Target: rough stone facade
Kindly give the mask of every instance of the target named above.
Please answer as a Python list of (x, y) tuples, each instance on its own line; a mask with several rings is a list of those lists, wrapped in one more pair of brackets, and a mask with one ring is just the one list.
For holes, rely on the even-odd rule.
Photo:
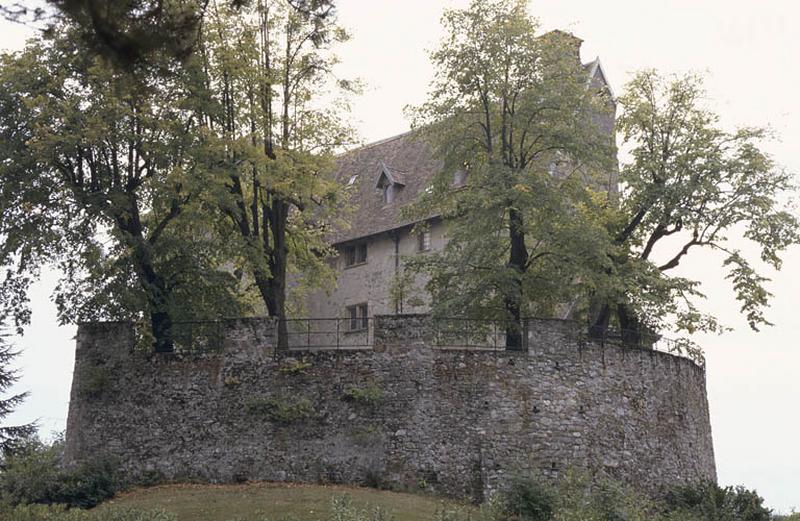
[(249, 480), (355, 483), (405, 489), (427, 489), (445, 494), (482, 499), (517, 473), (555, 476), (571, 468), (612, 476), (651, 490), (670, 483), (716, 476), (703, 369), (689, 360), (661, 352), (582, 343), (572, 322), (540, 321), (529, 324), (528, 352), (434, 349), (431, 337), (434, 327), (430, 318), (421, 314), (376, 317), (373, 349), (295, 353), (274, 357), (274, 326), (268, 319), (227, 324), (221, 352), (185, 355), (135, 352), (131, 326), (119, 323), (83, 324), (78, 330), (76, 360), (67, 430), (67, 455), (72, 462), (104, 453), (116, 454), (131, 476), (139, 478), (198, 479), (214, 482)]

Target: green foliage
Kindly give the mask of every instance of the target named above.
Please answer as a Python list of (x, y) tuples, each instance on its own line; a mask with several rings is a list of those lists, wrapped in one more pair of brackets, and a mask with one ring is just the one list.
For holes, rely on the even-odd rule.
[(504, 493), (504, 502), (506, 514), (522, 521), (547, 521), (552, 519), (556, 503), (556, 496), (550, 487), (534, 480), (528, 480), (516, 479)]
[[(482, 521), (522, 521), (526, 520), (547, 521), (768, 521), (772, 518), (769, 510), (763, 507), (763, 499), (756, 494), (741, 487), (722, 488), (712, 483), (700, 483), (677, 487), (668, 494), (666, 501), (659, 501), (629, 486), (612, 480), (598, 481), (581, 474), (570, 474), (554, 484), (546, 484), (538, 479), (518, 479), (482, 507), (478, 518)], [(436, 516), (441, 521), (453, 521), (473, 518), (471, 514), (449, 509)]]
[[(337, 60), (333, 47), (349, 37), (338, 25), (333, 9), (323, 17), (307, 16), (325, 2), (311, 2), (311, 11), (299, 12), (287, 0), (265, 0), (246, 4), (238, 11), (221, 5), (213, 10), (203, 27), (204, 51), (196, 64), (196, 74), (203, 79), (198, 91), (202, 94), (203, 152), (206, 168), (214, 172), (214, 180), (208, 191), (209, 201), (215, 206), (222, 235), (229, 241), (229, 260), (237, 272), (247, 274), (247, 290), (260, 299), (268, 314), (282, 318), (286, 315), (288, 289), (302, 297), (309, 288), (332, 284), (334, 272), (325, 259), (334, 253), (324, 238), (341, 207), (340, 186), (332, 177), (335, 151), (351, 141), (351, 132), (340, 116), (348, 110), (341, 97), (344, 82), (337, 82), (331, 72)], [(278, 347), (286, 347), (285, 322), (279, 322)], [(287, 285), (287, 274), (292, 274), (292, 285)]]
[(763, 499), (754, 491), (749, 490), (742, 486), (732, 487), (721, 487), (712, 482), (702, 482), (678, 487), (670, 491), (666, 499), (668, 510), (673, 513), (674, 519), (679, 519), (681, 515), (691, 515), (702, 521), (768, 521), (772, 519), (771, 511), (763, 505)]
[(346, 496), (334, 496), (331, 500), (331, 513), (327, 521), (392, 521), (393, 517), (387, 511), (380, 507), (359, 507), (355, 505), (350, 497)]
[(621, 179), (624, 188), (618, 215), (611, 220), (612, 235), (619, 249), (613, 257), (617, 283), (597, 295), (621, 311), (620, 320), (625, 328), (625, 313), (651, 330), (660, 331), (672, 325), (679, 331), (690, 333), (701, 331), (721, 332), (725, 330), (713, 315), (699, 310), (695, 302), (702, 297), (700, 281), (670, 274), (693, 252), (702, 249), (714, 251), (723, 256), (722, 264), (750, 327), (755, 330), (769, 323), (764, 313), (769, 304), (768, 279), (761, 267), (745, 256), (739, 244), (731, 244), (730, 239), (743, 237), (760, 250), (759, 263), (776, 270), (781, 268), (781, 254), (788, 247), (799, 242), (798, 222), (787, 203), (796, 189), (792, 175), (780, 168), (760, 146), (771, 134), (764, 128), (745, 128), (729, 131), (721, 129), (719, 116), (706, 107), (702, 78), (692, 75), (664, 77), (651, 69), (635, 75), (619, 98), (622, 113), (617, 122), (624, 141), (631, 149), (631, 160), (622, 166)]
[[(9, 341), (1, 322), (0, 325), (0, 421), (4, 420), (27, 397), (27, 393), (21, 393), (6, 397), (2, 395), (19, 379), (18, 373), (9, 368), (10, 363), (17, 355)], [(18, 443), (33, 435), (36, 428), (34, 424), (20, 425), (10, 425), (0, 424), (0, 455), (15, 449)]]
[(87, 49), (76, 28), (63, 20), (53, 32), (30, 42), (22, 52), (0, 56), (0, 156), (8, 159), (0, 165), (0, 266), (10, 267), (0, 282), (0, 311), (12, 316), (18, 329), (28, 322), (27, 290), (44, 265), (56, 265), (63, 275), (54, 296), (61, 322), (105, 319), (150, 321), (157, 341), (169, 348), (169, 323), (179, 320), (217, 317), (222, 314), (240, 314), (245, 310), (237, 296), (236, 278), (219, 268), (224, 260), (224, 241), (218, 241), (203, 194), (211, 182), (209, 172), (201, 168), (196, 157), (200, 144), (192, 83), (185, 70), (168, 61), (135, 72), (116, 69)]
[(177, 516), (167, 512), (159, 510), (146, 511), (133, 509), (119, 508), (105, 509), (101, 511), (89, 511), (78, 509), (68, 509), (62, 505), (21, 505), (11, 508), (0, 507), (0, 513), (5, 521), (177, 521)]
[(272, 398), (253, 398), (247, 401), (245, 405), (246, 412), (251, 415), (258, 416), (265, 416), (273, 421), (280, 423), (287, 424), (305, 420), (313, 416), (315, 411), (311, 402), (308, 398), (300, 397), (291, 399), (274, 397)]
[(362, 387), (353, 386), (346, 389), (344, 393), (344, 398), (345, 400), (368, 405), (377, 405), (383, 398), (383, 391), (379, 385), (375, 382), (370, 382)]
[(76, 507), (89, 508), (113, 496), (120, 487), (120, 479), (114, 459), (99, 456), (94, 460), (81, 463), (73, 467), (64, 467), (62, 463), (64, 444), (63, 440), (59, 439), (48, 445), (35, 438), (31, 438), (17, 450), (4, 458), (0, 475), (0, 501), (11, 505), (38, 504), (62, 504)]
[(305, 370), (312, 367), (312, 363), (308, 362), (304, 360), (295, 360), (290, 361), (288, 365), (281, 366), (279, 370), (280, 372), (292, 375), (305, 373)]
[[(466, 10), (447, 10), (443, 18), (446, 37), (431, 56), (437, 72), (427, 103), (413, 110), (415, 125), (444, 161), (444, 168), (408, 216), (425, 220), (434, 208), (448, 226), (448, 242), (443, 251), (417, 257), (409, 262), (409, 268), (428, 274), (434, 312), (441, 316), (464, 316), (517, 320), (523, 315), (546, 315), (598, 284), (605, 274), (607, 235), (602, 218), (614, 155), (613, 138), (600, 121), (611, 116), (612, 107), (607, 96), (587, 87), (588, 79), (575, 50), (575, 39), (564, 33), (536, 34), (538, 22), (527, 13), (527, 2), (519, 0), (474, 0)], [(453, 186), (456, 175), (466, 174), (464, 185)]]

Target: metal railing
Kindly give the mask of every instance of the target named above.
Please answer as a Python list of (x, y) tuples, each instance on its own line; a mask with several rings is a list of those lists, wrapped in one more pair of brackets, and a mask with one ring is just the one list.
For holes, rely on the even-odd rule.
[(287, 343), (289, 350), (339, 350), (372, 348), (373, 344), (374, 320), (370, 317), (360, 317), (356, 318), (316, 318), (286, 319)]
[(688, 339), (671, 339), (659, 334), (648, 331), (625, 329), (606, 328), (595, 326), (590, 326), (583, 333), (581, 339), (585, 341), (590, 341), (603, 345), (607, 344), (612, 345), (637, 349), (652, 350), (680, 356), (691, 360), (701, 366), (705, 363), (704, 357), (701, 350)]
[[(520, 324), (509, 327), (509, 322), (502, 320), (462, 318), (438, 318), (430, 317), (420, 334), (433, 348), (442, 349), (489, 351), (502, 351), (507, 349), (508, 331), (515, 332), (519, 335), (518, 344), (515, 349), (524, 351), (537, 340), (532, 322), (540, 319), (524, 319)], [(289, 351), (318, 350), (348, 350), (371, 349), (374, 345), (375, 320), (371, 317), (352, 318), (301, 318), (284, 320)], [(674, 340), (648, 331), (626, 330), (596, 327), (578, 328), (576, 340), (602, 345), (611, 345), (638, 349), (659, 351), (687, 358), (702, 366), (705, 360), (700, 349), (687, 339)], [(209, 320), (205, 321), (181, 321), (173, 323), (171, 330), (175, 353), (197, 353), (222, 351), (229, 320)], [(137, 329), (137, 345), (152, 344), (143, 333), (145, 328)]]

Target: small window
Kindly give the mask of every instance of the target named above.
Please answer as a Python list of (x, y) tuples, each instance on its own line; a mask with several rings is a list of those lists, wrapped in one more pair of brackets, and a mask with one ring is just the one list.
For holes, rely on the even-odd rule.
[(389, 204), (393, 202), (396, 188), (392, 184), (388, 184), (382, 187), (382, 202), (385, 204)]
[(418, 250), (422, 252), (431, 250), (431, 238), (430, 231), (425, 231), (418, 234)]
[(347, 331), (355, 331), (368, 329), (368, 303), (362, 303), (355, 305), (346, 307), (346, 311)]
[(358, 176), (356, 175), (352, 175), (354, 176), (351, 176), (347, 184), (349, 185), (347, 186), (352, 186), (355, 182), (356, 181)]
[(346, 246), (344, 251), (345, 265), (347, 267), (356, 265), (366, 263), (367, 259), (367, 243), (362, 243), (360, 244)]

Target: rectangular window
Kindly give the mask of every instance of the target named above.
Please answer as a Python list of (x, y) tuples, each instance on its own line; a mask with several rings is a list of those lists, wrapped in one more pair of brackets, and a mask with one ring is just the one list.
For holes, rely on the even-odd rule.
[(345, 267), (366, 263), (367, 259), (367, 243), (361, 243), (361, 244), (346, 246), (344, 250)]
[(346, 307), (346, 312), (347, 330), (352, 331), (356, 331), (368, 329), (368, 304), (366, 303), (359, 304)]
[(426, 231), (418, 234), (418, 250), (422, 252), (431, 250), (431, 238), (430, 231)]

